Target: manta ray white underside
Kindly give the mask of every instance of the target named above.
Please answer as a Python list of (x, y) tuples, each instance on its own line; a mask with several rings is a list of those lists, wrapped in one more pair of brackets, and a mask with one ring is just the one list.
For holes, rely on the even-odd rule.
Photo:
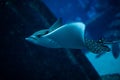
[(72, 23), (66, 24), (62, 26), (61, 26), (58, 28), (46, 34), (41, 36), (41, 37), (38, 38), (36, 33), (34, 36), (34, 34), (27, 38), (25, 39), (27, 40), (38, 45), (50, 48), (68, 48), (79, 49), (84, 48), (84, 38), (85, 28), (85, 24), (84, 24), (81, 22), (76, 22)]

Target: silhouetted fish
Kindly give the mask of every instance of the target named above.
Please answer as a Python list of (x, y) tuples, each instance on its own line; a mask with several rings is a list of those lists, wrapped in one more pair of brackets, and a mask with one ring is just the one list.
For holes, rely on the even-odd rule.
[(120, 41), (118, 39), (117, 41), (105, 42), (103, 43), (106, 44), (111, 45), (111, 50), (114, 58), (117, 59), (119, 57), (120, 53)]
[(114, 43), (113, 45), (112, 43), (112, 51), (114, 58), (118, 58), (120, 54), (120, 48), (118, 43)]

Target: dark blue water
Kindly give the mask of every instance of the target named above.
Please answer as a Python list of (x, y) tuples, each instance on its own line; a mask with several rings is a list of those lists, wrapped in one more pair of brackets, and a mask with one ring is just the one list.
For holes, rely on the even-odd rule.
[[(0, 76), (0, 80), (11, 80), (9, 79), (16, 80), (88, 80), (88, 78), (91, 80), (95, 80), (99, 78), (99, 76), (106, 74), (120, 73), (120, 57), (114, 58), (112, 52), (107, 53), (98, 59), (95, 58), (96, 55), (87, 51), (75, 50), (71, 50), (71, 54), (66, 54), (66, 50), (62, 49), (51, 49), (38, 46), (32, 44), (26, 41), (25, 42), (25, 38), (29, 36), (36, 31), (43, 29), (49, 28), (57, 19), (61, 17), (63, 21), (63, 24), (79, 21), (84, 22), (86, 25), (86, 36), (95, 40), (102, 39), (104, 37), (105, 41), (109, 41), (120, 40), (120, 26), (119, 22), (120, 18), (119, 14), (120, 7), (119, 0), (114, 1), (114, 0), (75, 0), (37, 0), (31, 1), (33, 0), (0, 0), (0, 30), (1, 39), (0, 37), (1, 44), (0, 42), (1, 47), (0, 58), (1, 63), (0, 70), (1, 75)], [(116, 49), (116, 53), (119, 53), (118, 46), (117, 49), (115, 47), (114, 50)], [(77, 62), (73, 63), (71, 59), (75, 59)], [(111, 45), (108, 46), (112, 47)], [(87, 53), (84, 55), (82, 54)]]

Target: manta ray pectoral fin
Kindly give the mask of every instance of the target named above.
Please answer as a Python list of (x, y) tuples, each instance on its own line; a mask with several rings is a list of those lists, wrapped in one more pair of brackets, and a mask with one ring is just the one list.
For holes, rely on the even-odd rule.
[(44, 35), (49, 34), (47, 33), (51, 32), (56, 29), (62, 25), (62, 19), (60, 18), (48, 29), (43, 29), (38, 31), (33, 34), (35, 36), (39, 37), (39, 38)]
[(49, 28), (49, 32), (50, 32), (60, 27), (61, 25), (62, 27), (62, 18), (60, 18)]

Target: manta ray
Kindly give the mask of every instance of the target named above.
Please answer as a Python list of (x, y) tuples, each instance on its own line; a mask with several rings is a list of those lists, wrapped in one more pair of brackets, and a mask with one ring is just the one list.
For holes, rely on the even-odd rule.
[(62, 25), (62, 19), (60, 18), (48, 29), (46, 29), (40, 30), (34, 33), (30, 36), (26, 38), (24, 38), (28, 41), (37, 45), (49, 48), (60, 48), (75, 49), (86, 49), (91, 52), (96, 54), (100, 54), (96, 57), (98, 57), (104, 53), (109, 52), (111, 49), (106, 45), (102, 42), (100, 41), (95, 41), (90, 39), (86, 39), (88, 38), (84, 36), (85, 34), (85, 29), (86, 27), (84, 23), (82, 22), (74, 22)]

